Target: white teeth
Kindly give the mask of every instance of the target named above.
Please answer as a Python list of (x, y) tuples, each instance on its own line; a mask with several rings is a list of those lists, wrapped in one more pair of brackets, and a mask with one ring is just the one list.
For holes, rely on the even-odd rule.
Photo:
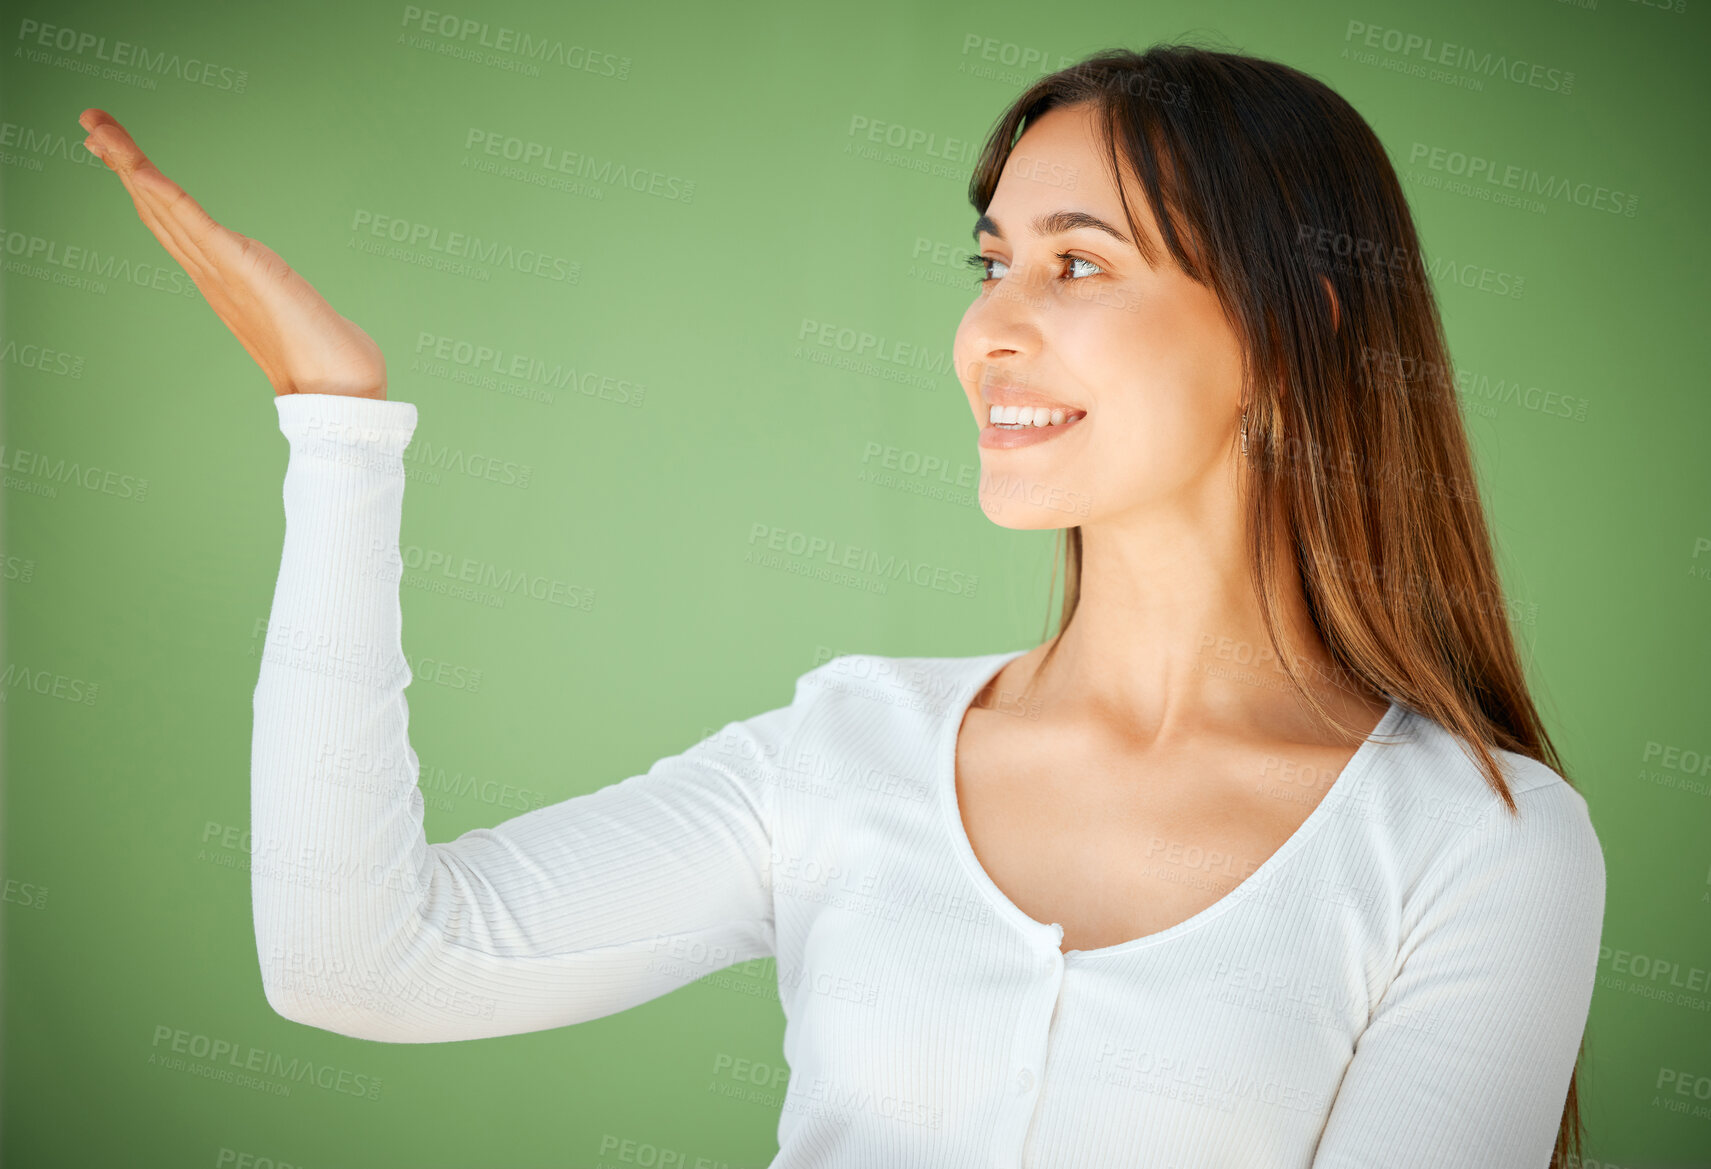
[(1062, 408), (1002, 406), (994, 405), (990, 408), (989, 418), (990, 424), (1019, 427), (1061, 425), (1072, 412)]

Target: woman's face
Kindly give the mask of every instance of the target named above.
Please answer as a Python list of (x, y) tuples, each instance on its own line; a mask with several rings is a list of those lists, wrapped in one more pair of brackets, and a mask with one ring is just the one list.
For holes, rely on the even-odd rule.
[[(1234, 483), (1235, 434), (1240, 419), (1241, 358), (1238, 340), (1211, 290), (1191, 280), (1171, 263), (1138, 184), (1125, 186), (1133, 213), (1153, 241), (1162, 267), (1150, 268), (1132, 242), (1090, 105), (1051, 109), (1024, 132), (1008, 160), (976, 238), (987, 278), (963, 317), (954, 344), (954, 364), (980, 428), (981, 508), (994, 522), (1015, 529), (1057, 528), (1133, 519), (1171, 506), (1194, 519), (1222, 507)], [(1032, 404), (1065, 409), (1066, 426), (1012, 432), (990, 424), (991, 406)], [(1040, 222), (1041, 217), (1065, 212), (1097, 218), (1123, 238), (1086, 224)]]

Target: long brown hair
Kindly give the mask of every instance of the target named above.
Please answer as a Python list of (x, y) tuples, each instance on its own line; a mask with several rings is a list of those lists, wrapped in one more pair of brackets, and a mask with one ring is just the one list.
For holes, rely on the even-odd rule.
[[(1408, 204), (1382, 143), (1353, 107), (1322, 82), (1279, 62), (1180, 44), (1097, 52), (1032, 84), (1000, 115), (974, 168), (968, 198), (984, 215), (1011, 150), (1026, 126), (1052, 108), (1089, 103), (1100, 117), (1113, 175), (1137, 175), (1170, 257), (1186, 274), (1214, 291), (1243, 344), (1250, 564), (1272, 650), (1295, 691), (1324, 726), (1358, 737), (1303, 684), (1297, 660), (1281, 643), (1281, 574), (1294, 572), (1337, 672), (1432, 719), (1457, 737), (1511, 815), (1519, 813), (1493, 749), (1501, 748), (1539, 761), (1569, 778), (1534, 706), (1510, 626), (1457, 399), (1447, 341)], [(1584, 1136), (1577, 1095), (1578, 1056), (1551, 1163), (1554, 1169), (1578, 1164)], [(1082, 556), (1081, 530), (1061, 530), (1064, 581), (1058, 638), (1077, 612)], [(1147, 262), (1160, 262), (1118, 182), (1125, 215)], [(1293, 550), (1292, 563), (1277, 562), (1277, 537)]]

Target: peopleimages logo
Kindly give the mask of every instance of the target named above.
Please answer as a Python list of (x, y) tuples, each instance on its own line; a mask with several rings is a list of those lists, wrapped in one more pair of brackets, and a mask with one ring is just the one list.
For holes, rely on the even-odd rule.
[(593, 180), (608, 186), (621, 186), (635, 192), (686, 203), (692, 201), (696, 185), (695, 181), (651, 169), (603, 159), (556, 145), (536, 142), (471, 126), (466, 133), (464, 145), (466, 151), (474, 151), (528, 168)]
[(395, 550), (386, 540), (376, 539), (371, 549), (395, 575), (405, 570), (451, 579), (506, 595), (522, 595), (532, 599), (581, 610), (591, 610), (595, 595), (594, 590), (541, 574), (419, 545), (405, 544)]
[[(75, 57), (104, 63), (106, 69), (84, 61), (76, 71), (104, 77), (112, 70), (134, 70), (139, 75), (164, 76), (242, 95), (247, 87), (248, 71), (162, 51), (152, 51), (145, 46), (121, 40), (110, 41), (105, 36), (25, 18), (19, 23), (18, 40), (24, 45), (37, 47), (18, 50), (28, 61), (64, 66), (68, 62), (53, 59), (41, 50), (49, 49)], [(113, 79), (128, 80), (133, 75), (121, 74)]]
[(1537, 170), (1431, 144), (1416, 141), (1411, 144), (1408, 159), (1410, 165), (1422, 164), (1429, 170), (1445, 173), (1470, 183), (1477, 183), (1629, 217), (1636, 215), (1639, 195), (1559, 175), (1543, 175)]
[(1487, 78), (1500, 78), (1516, 84), (1567, 95), (1573, 91), (1575, 73), (1504, 54), (1477, 50), (1471, 47), (1403, 30), (1385, 27), (1351, 19), (1345, 27), (1345, 44), (1356, 41), (1363, 47), (1417, 60), (1424, 64), (1442, 66)]
[(48, 280), (54, 283), (105, 294), (108, 283), (122, 283), (179, 296), (200, 297), (200, 292), (182, 268), (145, 261), (135, 261), (85, 245), (73, 244), (0, 225), (0, 250), (6, 273)]
[[(355, 235), (352, 246), (364, 236), (373, 237), (409, 251), (438, 254), (443, 257), (515, 271), (553, 281), (575, 283), (580, 279), (580, 263), (539, 250), (453, 230), (443, 230), (438, 226), (359, 208), (353, 212), (350, 229)], [(365, 243), (364, 251), (381, 250)]]
[[(163, 1025), (155, 1025), (149, 1062), (178, 1070), (194, 1070), (211, 1078), (231, 1079), (239, 1073), (249, 1072), (300, 1083), (306, 1082), (322, 1089), (376, 1100), (380, 1098), (382, 1082), (380, 1078), (294, 1057), (288, 1060), (280, 1053)], [(209, 1061), (199, 1068), (188, 1065), (182, 1056)]]
[(555, 359), (508, 351), (504, 347), (420, 330), (411, 369), (483, 388), (505, 388), (511, 381), (536, 388), (542, 399), (550, 404), (556, 397), (549, 390), (569, 388), (586, 397), (596, 397), (622, 405), (642, 406), (647, 388), (644, 384)]
[(77, 379), (81, 378), (87, 360), (83, 355), (64, 352), (38, 344), (26, 342), (22, 344), (13, 336), (0, 336), (0, 363), (14, 364), (26, 369)]
[(630, 57), (597, 50), (501, 25), (491, 25), (483, 20), (407, 5), (402, 10), (401, 26), (461, 47), (486, 50), (625, 81), (633, 64)]
[(751, 550), (758, 548), (807, 561), (823, 560), (828, 566), (852, 570), (892, 581), (904, 579), (918, 586), (965, 597), (974, 597), (978, 584), (978, 576), (915, 560), (843, 543), (830, 538), (758, 522), (751, 523), (748, 541)]
[(0, 445), (0, 472), (5, 472), (5, 484), (8, 488), (28, 490), (32, 485), (52, 489), (30, 493), (55, 495), (59, 486), (75, 486), (89, 491), (138, 502), (146, 501), (149, 479), (94, 465), (86, 466), (79, 461), (57, 454)]

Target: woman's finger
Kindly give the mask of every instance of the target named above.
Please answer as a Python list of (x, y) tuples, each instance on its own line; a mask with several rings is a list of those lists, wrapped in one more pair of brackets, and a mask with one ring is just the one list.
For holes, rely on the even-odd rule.
[(187, 252), (175, 233), (163, 220), (155, 203), (137, 184), (131, 173), (115, 167), (115, 171), (131, 197), (139, 217), (160, 242), (186, 270), (195, 276), (202, 265), (201, 259)]
[(117, 175), (131, 197), (140, 219), (172, 255), (194, 278), (199, 277), (204, 261), (188, 252), (184, 243), (162, 218), (154, 200), (138, 183), (133, 168), (121, 164), (118, 148), (110, 139), (99, 139), (92, 136), (87, 144)]
[(183, 251), (195, 258), (214, 279), (224, 275), (221, 270), (222, 259), (230, 259), (219, 254), (219, 227), (184, 190), (149, 163), (133, 172), (133, 181)]
[(102, 158), (117, 173), (138, 206), (145, 222), (189, 272), (196, 275), (192, 265), (202, 267), (209, 278), (216, 277), (218, 266), (208, 252), (218, 226), (184, 190), (158, 170), (119, 122), (100, 111), (85, 111), (99, 115), (89, 137), (99, 146)]

